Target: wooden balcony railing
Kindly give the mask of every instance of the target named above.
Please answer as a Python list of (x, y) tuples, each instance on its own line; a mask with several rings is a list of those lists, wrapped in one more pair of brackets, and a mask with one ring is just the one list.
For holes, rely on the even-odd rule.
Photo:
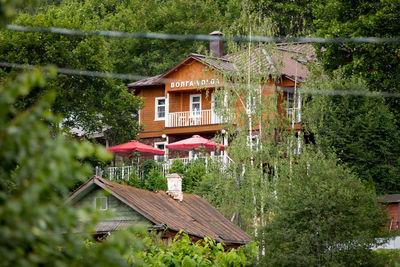
[(168, 113), (165, 123), (165, 127), (179, 127), (198, 126), (205, 125), (218, 124), (222, 123), (221, 117), (217, 115), (211, 110), (203, 110), (199, 111), (192, 111), (180, 112)]

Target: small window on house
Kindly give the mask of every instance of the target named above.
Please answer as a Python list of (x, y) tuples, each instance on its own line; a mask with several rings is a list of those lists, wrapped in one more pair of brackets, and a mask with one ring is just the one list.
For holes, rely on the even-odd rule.
[[(154, 147), (164, 151), (167, 152), (166, 149), (166, 143), (164, 142), (156, 142), (155, 144), (154, 142)], [(159, 162), (163, 162), (166, 158), (166, 154), (162, 155), (155, 155), (154, 157), (155, 161)]]
[(166, 101), (165, 97), (157, 97), (159, 98), (155, 98), (155, 120), (164, 120), (166, 115)]
[(95, 206), (97, 210), (107, 210), (108, 208), (108, 197), (104, 196), (106, 197), (96, 197), (95, 200)]
[(201, 95), (199, 94), (197, 95), (191, 95), (190, 98), (190, 106), (191, 116), (200, 116), (201, 112)]
[(252, 150), (254, 151), (258, 151), (259, 137), (258, 135), (252, 135), (250, 140), (250, 136), (247, 136), (247, 145), (250, 146), (250, 141), (251, 139)]
[(287, 114), (290, 120), (292, 117), (294, 112), (295, 112), (296, 118), (295, 117), (295, 122), (301, 122), (301, 101), (300, 92), (298, 89), (295, 98), (294, 89), (295, 88), (289, 87), (290, 88), (285, 90), (287, 90)]

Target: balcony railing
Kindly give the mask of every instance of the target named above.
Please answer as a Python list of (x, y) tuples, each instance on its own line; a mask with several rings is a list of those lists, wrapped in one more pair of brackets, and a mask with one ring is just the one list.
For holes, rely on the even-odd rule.
[(300, 123), (301, 121), (301, 110), (298, 108), (288, 108), (287, 111), (287, 115), (290, 120), (292, 120), (293, 112), (295, 112), (295, 121), (296, 123)]
[(199, 111), (192, 111), (180, 112), (168, 113), (165, 123), (165, 127), (179, 127), (198, 126), (205, 125), (218, 124), (222, 123), (221, 117), (217, 115), (211, 110), (203, 110)]
[[(142, 180), (144, 176), (144, 171), (141, 167), (137, 166), (120, 166), (118, 167), (107, 167), (103, 169), (99, 167), (96, 167), (96, 175), (102, 177), (107, 178), (111, 180), (129, 180), (133, 175)], [(168, 172), (171, 167), (174, 160), (182, 161), (184, 166), (185, 166), (193, 160), (200, 159), (204, 159), (206, 169), (210, 161), (215, 161), (219, 162), (219, 166), (223, 169), (227, 168), (233, 161), (228, 155), (217, 155), (219, 156), (204, 157), (200, 156), (191, 158), (183, 158), (169, 159), (165, 161), (160, 165), (159, 164), (156, 168), (163, 172), (164, 177)]]

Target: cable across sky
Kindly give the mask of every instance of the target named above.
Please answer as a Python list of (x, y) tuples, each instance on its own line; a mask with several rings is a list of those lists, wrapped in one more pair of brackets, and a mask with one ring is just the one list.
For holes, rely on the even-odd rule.
[[(118, 79), (123, 80), (139, 80), (144, 79), (150, 77), (132, 74), (109, 73), (93, 71), (75, 69), (65, 68), (59, 68), (54, 65), (49, 65), (47, 66), (40, 66), (44, 70), (48, 70), (53, 66), (55, 66), (58, 73), (70, 75), (77, 75), (89, 77), (106, 78)], [(302, 88), (301, 92), (306, 94), (321, 95), (345, 95), (362, 96), (375, 97), (396, 98), (400, 98), (400, 93), (385, 92), (369, 91), (363, 91), (327, 90), (321, 90)], [(26, 64), (20, 64), (5, 62), (0, 62), (0, 67), (14, 68), (19, 69), (32, 70), (38, 68), (39, 66), (37, 66)], [(159, 81), (166, 82), (170, 82), (174, 80), (164, 78), (160, 78)]]
[(103, 30), (95, 31), (75, 29), (59, 28), (53, 27), (49, 28), (43, 27), (29, 27), (18, 25), (7, 25), (5, 29), (9, 30), (23, 32), (29, 32), (48, 33), (77, 36), (98, 36), (120, 38), (138, 38), (151, 39), (174, 40), (188, 40), (201, 41), (220, 40), (227, 41), (250, 42), (280, 43), (283, 42), (296, 42), (319, 43), (341, 43), (345, 42), (362, 43), (373, 43), (377, 44), (382, 43), (400, 43), (400, 38), (390, 38), (368, 37), (335, 37), (329, 38), (304, 36), (302, 37), (277, 37), (255, 36), (215, 36), (200, 34), (179, 34), (157, 33), (135, 32), (130, 32), (108, 31)]

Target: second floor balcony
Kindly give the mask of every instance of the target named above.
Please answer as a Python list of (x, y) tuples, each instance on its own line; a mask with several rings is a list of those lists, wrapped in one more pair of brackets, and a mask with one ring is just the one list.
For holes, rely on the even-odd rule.
[(165, 123), (165, 127), (178, 127), (199, 126), (205, 125), (220, 124), (224, 122), (221, 117), (217, 115), (214, 111), (210, 109), (211, 110), (189, 111), (168, 113), (166, 117)]

